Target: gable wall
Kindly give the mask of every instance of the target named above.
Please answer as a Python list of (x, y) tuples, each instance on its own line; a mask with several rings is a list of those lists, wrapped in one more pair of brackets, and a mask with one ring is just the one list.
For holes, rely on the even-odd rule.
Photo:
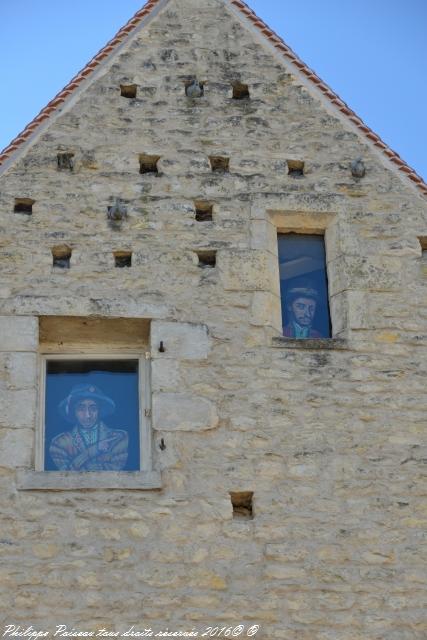
[[(2, 332), (0, 392), (5, 408), (0, 419), (4, 525), (9, 573), (4, 603), (15, 611), (17, 622), (49, 627), (58, 624), (119, 628), (131, 625), (190, 629), (213, 623), (261, 623), (263, 638), (355, 640), (369, 638), (421, 638), (419, 542), (423, 526), (421, 506), (421, 435), (425, 421), (426, 277), (417, 236), (426, 235), (426, 202), (382, 163), (361, 138), (330, 113), (215, 0), (175, 0), (110, 63), (101, 74), (0, 179), (0, 307)], [(38, 383), (37, 316), (48, 315), (152, 318), (152, 380), (156, 459), (165, 486), (161, 492), (17, 492), (14, 469), (33, 467)], [(328, 220), (329, 279), (335, 335), (344, 340), (340, 349), (293, 349), (277, 342), (279, 301), (274, 215), (277, 211), (282, 225), (293, 213), (307, 221)], [(254, 521), (233, 521), (228, 491), (254, 490)], [(106, 211), (117, 196), (126, 202), (129, 216), (118, 232), (108, 225)], [(70, 271), (52, 270), (51, 247), (67, 243), (73, 250)], [(184, 96), (184, 82), (194, 74), (206, 83), (205, 98), (193, 102)], [(214, 223), (196, 223), (193, 202), (202, 198), (214, 203)], [(158, 177), (138, 174), (140, 153), (160, 155)], [(208, 155), (230, 156), (230, 173), (218, 176), (210, 171)], [(217, 249), (217, 268), (199, 269), (195, 250)], [(236, 79), (250, 85), (251, 101), (232, 101), (230, 85)], [(304, 159), (306, 177), (297, 181), (286, 174), (286, 159)], [(133, 250), (133, 268), (114, 269), (113, 250)], [(74, 172), (57, 171), (58, 150), (75, 152)], [(34, 198), (33, 216), (13, 213), (14, 197)], [(349, 163), (362, 155), (368, 172), (359, 183), (350, 175)], [(131, 102), (119, 96), (119, 84), (137, 83), (138, 98)], [(172, 347), (163, 355), (157, 351), (160, 338)], [(158, 448), (162, 437), (168, 445), (164, 452)]]

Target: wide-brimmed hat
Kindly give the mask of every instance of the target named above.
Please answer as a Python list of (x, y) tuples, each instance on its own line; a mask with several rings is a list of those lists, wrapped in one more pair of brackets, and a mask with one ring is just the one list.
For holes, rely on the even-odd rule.
[(95, 401), (98, 407), (99, 414), (101, 418), (111, 415), (115, 410), (116, 406), (113, 400), (107, 396), (96, 386), (89, 384), (79, 384), (72, 388), (69, 395), (60, 402), (58, 408), (62, 416), (69, 422), (75, 422), (75, 414), (74, 409), (76, 404), (81, 400), (88, 399)]
[(300, 297), (310, 298), (317, 302), (319, 299), (319, 294), (317, 290), (311, 287), (294, 287), (289, 289), (286, 295), (286, 299), (287, 303), (291, 304), (295, 300)]

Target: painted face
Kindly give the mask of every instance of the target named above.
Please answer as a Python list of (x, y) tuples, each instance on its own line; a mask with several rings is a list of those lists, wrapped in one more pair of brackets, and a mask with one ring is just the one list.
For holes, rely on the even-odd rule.
[(76, 418), (80, 426), (84, 428), (91, 428), (97, 423), (98, 419), (98, 408), (97, 404), (94, 400), (88, 399), (84, 399), (77, 404), (75, 408), (75, 412)]
[(290, 306), (292, 312), (295, 320), (301, 327), (310, 327), (312, 324), (316, 309), (316, 302), (312, 298), (300, 297), (294, 300)]

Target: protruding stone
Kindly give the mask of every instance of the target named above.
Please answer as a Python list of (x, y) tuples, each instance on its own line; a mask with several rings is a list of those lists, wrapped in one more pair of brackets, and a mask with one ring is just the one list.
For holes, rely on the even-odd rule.
[[(192, 360), (205, 359), (208, 357), (211, 347), (211, 340), (208, 333), (208, 329), (206, 325), (186, 323), (176, 323), (172, 322), (154, 321), (151, 327), (151, 352), (153, 358)], [(162, 341), (164, 351), (158, 352)]]

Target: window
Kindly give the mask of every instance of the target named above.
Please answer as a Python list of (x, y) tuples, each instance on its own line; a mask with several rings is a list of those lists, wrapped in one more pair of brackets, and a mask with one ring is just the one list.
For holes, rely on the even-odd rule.
[(331, 328), (328, 299), (328, 293), (324, 239), (323, 235), (307, 235), (292, 233), (278, 234), (278, 246), (280, 281), (283, 331), (284, 336), (289, 338), (306, 339), (331, 338)]
[(150, 325), (148, 320), (128, 318), (62, 317), (47, 316), (39, 318), (41, 377), (40, 392), (39, 427), (37, 443), (36, 470), (53, 472), (122, 471), (150, 472), (152, 468), (152, 449), (150, 415), (149, 360), (147, 355)]
[(140, 422), (139, 387), (140, 361), (136, 358), (91, 358), (55, 356), (45, 358), (44, 433), (44, 471), (135, 471), (140, 469)]

